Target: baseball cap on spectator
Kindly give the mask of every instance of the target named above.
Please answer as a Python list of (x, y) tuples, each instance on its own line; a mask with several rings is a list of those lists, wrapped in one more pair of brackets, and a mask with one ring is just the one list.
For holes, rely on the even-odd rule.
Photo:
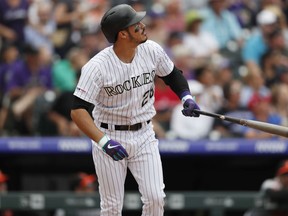
[(0, 183), (3, 183), (7, 181), (8, 180), (8, 176), (5, 174), (0, 170)]
[(268, 104), (271, 100), (271, 97), (266, 95), (264, 96), (261, 95), (257, 93), (255, 93), (250, 99), (248, 103), (248, 107), (251, 111), (252, 110), (258, 105), (263, 102), (268, 102)]
[(188, 11), (185, 15), (186, 26), (188, 26), (192, 24), (192, 23), (196, 21), (201, 21), (199, 22), (203, 21), (204, 17), (197, 11), (195, 10), (192, 10)]
[(277, 176), (288, 174), (288, 160), (284, 160), (283, 163), (282, 161), (277, 171)]
[(273, 24), (277, 22), (277, 15), (270, 10), (265, 9), (260, 12), (259, 13), (257, 16), (257, 24), (261, 26), (262, 25), (269, 25)]

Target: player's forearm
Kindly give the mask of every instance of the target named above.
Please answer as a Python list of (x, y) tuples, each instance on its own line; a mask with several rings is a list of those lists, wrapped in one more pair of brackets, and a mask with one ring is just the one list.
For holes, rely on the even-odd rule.
[(189, 92), (190, 94), (189, 86), (187, 81), (183, 75), (181, 71), (174, 66), (173, 71), (168, 75), (164, 77), (159, 77), (162, 79), (163, 79), (166, 85), (170, 86), (170, 87), (177, 95), (181, 100), (183, 96), (184, 91), (185, 92)]
[(93, 120), (88, 112), (84, 109), (72, 109), (71, 112), (71, 117), (80, 130), (90, 138), (96, 142), (98, 143), (100, 139), (104, 136), (104, 133), (99, 130), (95, 125)]

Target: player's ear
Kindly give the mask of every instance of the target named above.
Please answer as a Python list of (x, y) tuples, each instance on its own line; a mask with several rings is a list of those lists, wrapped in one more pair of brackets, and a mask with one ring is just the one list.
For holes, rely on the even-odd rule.
[(123, 39), (127, 38), (127, 32), (125, 31), (121, 31), (118, 33), (118, 37), (121, 37)]

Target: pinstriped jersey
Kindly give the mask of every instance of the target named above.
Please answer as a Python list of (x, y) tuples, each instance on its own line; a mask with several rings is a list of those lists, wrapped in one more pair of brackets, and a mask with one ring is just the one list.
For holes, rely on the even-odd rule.
[(86, 101), (94, 104), (93, 116), (95, 121), (104, 122), (110, 124), (127, 125), (150, 120), (156, 113), (154, 106), (154, 79), (155, 75), (162, 76), (168, 75), (173, 69), (174, 65), (161, 46), (150, 40), (148, 40), (144, 43), (137, 46), (135, 55), (131, 63), (125, 63), (120, 60), (115, 53), (112, 46), (106, 48), (97, 54), (84, 65), (81, 71), (81, 75), (79, 81), (75, 90), (74, 95)]

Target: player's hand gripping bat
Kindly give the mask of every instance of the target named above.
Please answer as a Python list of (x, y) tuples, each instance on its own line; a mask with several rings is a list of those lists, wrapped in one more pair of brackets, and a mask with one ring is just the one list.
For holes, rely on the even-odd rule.
[(281, 136), (288, 137), (288, 128), (283, 126), (273, 124), (259, 121), (236, 118), (223, 115), (195, 109), (194, 112), (199, 113), (197, 114), (209, 116), (215, 118), (216, 118), (245, 126), (252, 128), (269, 133)]

